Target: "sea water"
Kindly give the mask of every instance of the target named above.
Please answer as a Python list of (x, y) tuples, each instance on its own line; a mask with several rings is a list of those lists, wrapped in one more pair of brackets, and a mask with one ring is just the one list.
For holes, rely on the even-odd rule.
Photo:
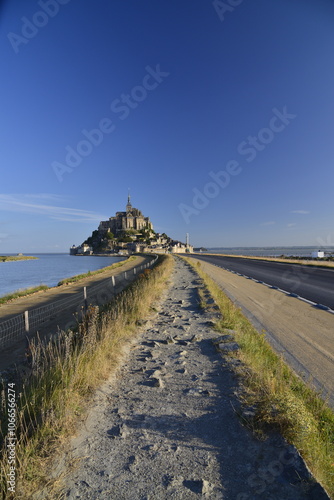
[(68, 254), (30, 254), (39, 260), (29, 260), (0, 262), (0, 297), (18, 290), (38, 286), (42, 284), (52, 287), (57, 285), (62, 279), (100, 269), (125, 259), (125, 257), (76, 256), (72, 256)]

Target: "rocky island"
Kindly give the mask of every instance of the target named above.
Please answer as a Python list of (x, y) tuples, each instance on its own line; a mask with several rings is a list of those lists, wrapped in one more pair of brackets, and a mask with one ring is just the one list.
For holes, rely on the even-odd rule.
[(124, 255), (136, 253), (152, 252), (157, 253), (190, 253), (194, 250), (189, 244), (174, 240), (165, 233), (159, 233), (155, 232), (149, 217), (145, 217), (140, 210), (132, 206), (129, 194), (125, 211), (116, 212), (115, 216), (111, 217), (106, 221), (101, 221), (97, 230), (79, 246), (73, 245), (70, 249), (70, 255), (108, 255), (113, 254)]

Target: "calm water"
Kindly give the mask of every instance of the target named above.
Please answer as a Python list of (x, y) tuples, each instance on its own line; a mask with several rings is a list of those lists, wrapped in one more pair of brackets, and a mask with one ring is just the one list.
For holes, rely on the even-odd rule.
[(125, 259), (120, 257), (77, 256), (71, 256), (67, 254), (30, 254), (39, 258), (37, 260), (17, 261), (0, 263), (0, 297), (17, 290), (36, 286), (43, 284), (50, 286), (56, 286), (62, 279), (102, 268)]
[(261, 257), (270, 256), (277, 257), (281, 255), (292, 256), (311, 257), (311, 253), (319, 250), (324, 251), (329, 254), (334, 253), (334, 247), (315, 247), (305, 246), (303, 247), (233, 247), (209, 248), (207, 249), (208, 253), (222, 253), (234, 255), (263, 256)]

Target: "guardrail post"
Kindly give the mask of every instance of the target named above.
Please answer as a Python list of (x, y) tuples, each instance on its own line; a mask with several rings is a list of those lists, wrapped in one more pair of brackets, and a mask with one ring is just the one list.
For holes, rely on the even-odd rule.
[(25, 331), (28, 335), (29, 333), (29, 313), (30, 312), (26, 311), (24, 313), (25, 329)]
[(125, 270), (124, 275), (124, 279), (127, 279), (127, 274)]
[(134, 275), (136, 275), (136, 268), (134, 268)]
[(115, 288), (115, 276), (112, 276), (112, 284)]

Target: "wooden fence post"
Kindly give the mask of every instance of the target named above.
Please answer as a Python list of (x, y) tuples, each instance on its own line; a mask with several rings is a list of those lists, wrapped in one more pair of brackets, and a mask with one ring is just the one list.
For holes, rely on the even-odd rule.
[(84, 290), (84, 304), (85, 312), (87, 312), (88, 307), (87, 296), (87, 292), (86, 285), (83, 290)]
[(29, 334), (29, 315), (28, 311), (25, 311), (24, 313), (25, 329), (26, 334)]

